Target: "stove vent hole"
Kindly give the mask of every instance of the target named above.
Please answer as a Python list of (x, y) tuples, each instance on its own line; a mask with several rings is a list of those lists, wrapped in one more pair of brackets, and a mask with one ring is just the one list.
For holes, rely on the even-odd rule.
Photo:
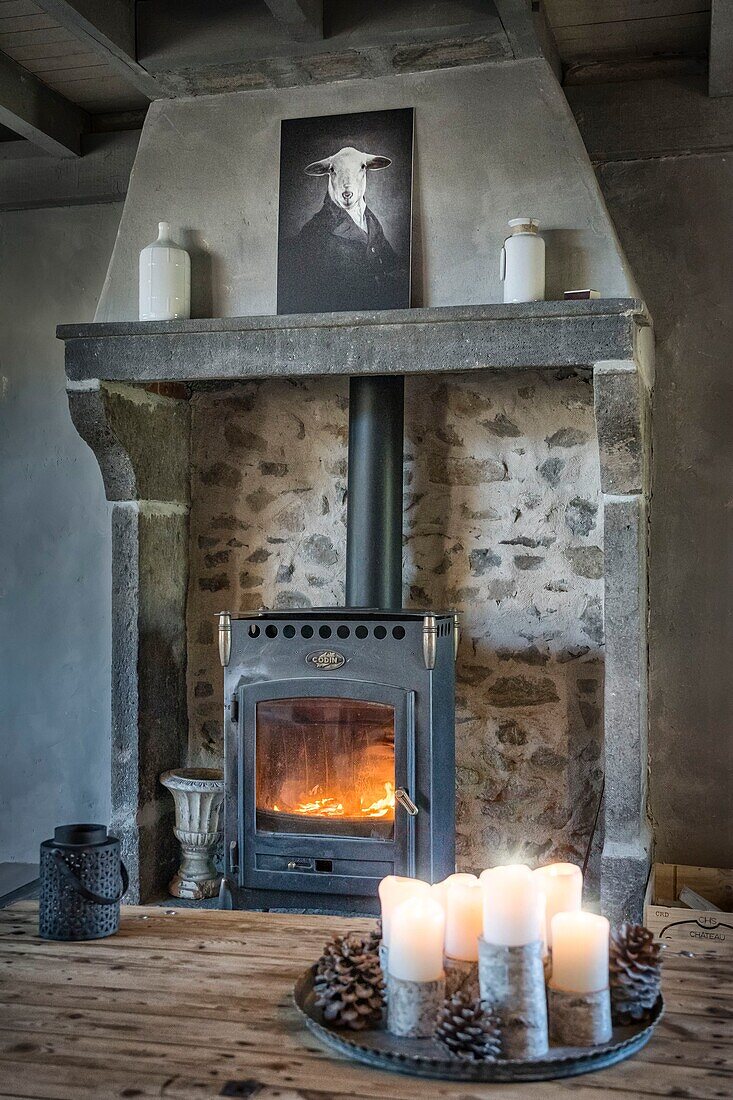
[(368, 635), (368, 631), (367, 627), (363, 625), (360, 625), (356, 627), (355, 633), (357, 638), (362, 639), (366, 638)]
[(338, 626), (337, 633), (340, 639), (347, 639), (350, 635), (350, 631), (349, 627), (345, 625)]
[(250, 637), (254, 638), (258, 637), (260, 633), (260, 627), (256, 624), (251, 624), (248, 629), (248, 633)]
[(265, 633), (267, 637), (272, 639), (278, 636), (278, 630), (276, 626), (270, 623), (265, 629)]
[(392, 632), (394, 639), (400, 640), (405, 637), (405, 629), (401, 626), (398, 625), (393, 628)]
[(387, 631), (385, 627), (381, 625), (379, 625), (374, 628), (374, 634), (375, 638), (381, 640), (386, 637)]
[(316, 872), (325, 873), (332, 873), (333, 869), (333, 861), (328, 859), (315, 859), (314, 864)]
[(287, 638), (293, 638), (296, 632), (294, 627), (288, 623), (283, 629), (283, 635)]
[(319, 634), (321, 638), (326, 639), (330, 638), (332, 632), (330, 626), (323, 624), (319, 629)]
[(308, 639), (312, 637), (314, 632), (313, 627), (308, 624), (304, 624), (301, 629), (301, 634), (304, 638)]

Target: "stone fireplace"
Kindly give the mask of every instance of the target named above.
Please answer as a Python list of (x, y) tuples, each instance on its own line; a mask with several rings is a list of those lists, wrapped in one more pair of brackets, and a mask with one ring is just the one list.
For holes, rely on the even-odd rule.
[(199, 763), (222, 762), (224, 716), (215, 611), (342, 603), (347, 374), (407, 372), (405, 466), (405, 592), (407, 605), (446, 600), (464, 615), (456, 678), (457, 860), (466, 869), (509, 858), (539, 861), (555, 856), (583, 860), (606, 773), (599, 883), (604, 910), (613, 915), (638, 911), (650, 852), (646, 819), (645, 472), (646, 413), (651, 376), (649, 318), (635, 299), (427, 309), (371, 314), (63, 326), (72, 417), (97, 455), (113, 510), (113, 819), (140, 897), (160, 891), (173, 859), (169, 808), (156, 776), (188, 755)]

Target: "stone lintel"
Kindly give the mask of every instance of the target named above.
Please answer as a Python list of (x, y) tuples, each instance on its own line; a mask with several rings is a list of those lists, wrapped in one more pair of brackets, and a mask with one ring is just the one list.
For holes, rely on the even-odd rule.
[(101, 378), (112, 381), (147, 382), (164, 380), (190, 382), (256, 378), (397, 373), (401, 374), (480, 370), (553, 369), (591, 366), (602, 360), (633, 360), (637, 343), (637, 330), (650, 324), (642, 303), (635, 299), (602, 300), (449, 307), (352, 313), (254, 317), (160, 322), (124, 322), (58, 326), (57, 335), (66, 342), (66, 372), (72, 382)]

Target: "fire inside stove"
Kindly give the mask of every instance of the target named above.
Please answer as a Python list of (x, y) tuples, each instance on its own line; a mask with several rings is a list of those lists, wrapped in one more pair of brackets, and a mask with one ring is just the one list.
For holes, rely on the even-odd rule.
[(273, 805), (272, 809), (277, 812), (283, 812), (332, 817), (365, 817), (380, 818), (394, 816), (395, 797), (393, 784), (387, 781), (384, 785), (385, 796), (367, 805), (364, 795), (360, 797), (359, 806), (344, 806), (344, 800), (339, 800), (339, 796), (324, 795), (321, 787), (317, 786), (309, 793), (310, 801), (299, 802), (296, 806), (283, 806)]
[(266, 831), (392, 838), (395, 809), (394, 736), (394, 709), (384, 704), (332, 697), (274, 699), (257, 704), (256, 749), (257, 828)]

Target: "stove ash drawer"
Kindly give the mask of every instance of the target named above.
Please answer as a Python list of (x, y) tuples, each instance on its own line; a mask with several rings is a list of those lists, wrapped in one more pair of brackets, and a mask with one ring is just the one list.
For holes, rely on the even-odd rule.
[(315, 856), (277, 855), (266, 853), (256, 853), (255, 866), (257, 870), (294, 873), (299, 874), (326, 874), (348, 876), (366, 876), (380, 879), (394, 872), (394, 864), (390, 861), (376, 861), (320, 858)]

